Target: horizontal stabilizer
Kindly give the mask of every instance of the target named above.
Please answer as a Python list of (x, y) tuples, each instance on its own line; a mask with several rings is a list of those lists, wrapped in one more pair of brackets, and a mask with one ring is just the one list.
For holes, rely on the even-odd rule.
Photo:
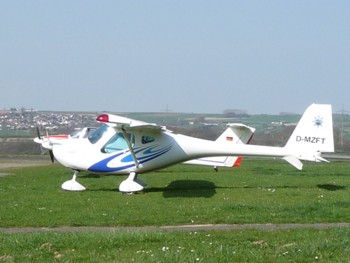
[[(300, 170), (302, 170), (303, 165), (299, 158), (293, 155), (287, 155), (289, 156), (284, 156), (282, 159), (286, 160), (288, 163), (292, 165), (296, 168)], [(305, 160), (317, 162), (325, 162), (329, 163), (330, 162), (319, 155), (314, 155), (311, 157), (310, 155), (307, 159), (305, 156), (301, 156), (302, 159)]]
[(288, 163), (292, 165), (299, 170), (302, 170), (303, 164), (296, 156), (290, 155), (288, 156), (284, 156), (282, 159), (286, 160)]
[(319, 162), (325, 162), (329, 163), (329, 161), (328, 160), (323, 158), (324, 157), (318, 156), (316, 156), (316, 160)]

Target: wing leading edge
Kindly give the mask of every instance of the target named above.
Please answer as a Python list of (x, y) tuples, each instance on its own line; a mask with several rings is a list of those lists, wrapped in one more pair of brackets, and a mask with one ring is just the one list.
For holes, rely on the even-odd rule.
[(116, 115), (110, 114), (102, 114), (96, 118), (97, 121), (101, 123), (105, 123), (110, 125), (116, 128), (118, 128), (126, 130), (135, 130), (144, 131), (144, 130), (160, 132), (162, 130), (164, 130), (164, 127), (151, 123), (149, 123), (132, 119)]

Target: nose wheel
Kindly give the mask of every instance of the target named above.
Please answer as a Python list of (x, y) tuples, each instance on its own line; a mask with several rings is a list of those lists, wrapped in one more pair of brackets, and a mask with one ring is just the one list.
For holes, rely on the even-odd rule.
[(127, 194), (139, 192), (143, 190), (147, 185), (144, 181), (139, 178), (136, 172), (131, 172), (126, 180), (122, 181), (120, 185), (119, 186), (119, 191), (123, 193), (129, 193)]
[(61, 187), (63, 190), (70, 191), (82, 191), (86, 190), (86, 188), (76, 181), (77, 175), (79, 172), (78, 170), (74, 170), (73, 176), (72, 179), (67, 181), (63, 183)]

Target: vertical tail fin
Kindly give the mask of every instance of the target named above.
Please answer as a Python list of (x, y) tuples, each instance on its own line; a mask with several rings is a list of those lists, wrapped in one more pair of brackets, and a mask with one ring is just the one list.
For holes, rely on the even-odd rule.
[(231, 123), (233, 124), (228, 124), (229, 127), (217, 138), (216, 142), (220, 142), (231, 141), (237, 144), (245, 144), (249, 143), (252, 138), (255, 131), (255, 128), (242, 124), (238, 123)]
[(332, 117), (332, 110), (331, 105), (325, 104), (312, 104), (307, 108), (299, 122), (288, 141), (285, 148), (294, 153), (295, 151), (297, 159), (315, 161), (323, 161), (324, 159), (319, 156), (319, 153), (324, 152), (334, 152), (333, 124)]

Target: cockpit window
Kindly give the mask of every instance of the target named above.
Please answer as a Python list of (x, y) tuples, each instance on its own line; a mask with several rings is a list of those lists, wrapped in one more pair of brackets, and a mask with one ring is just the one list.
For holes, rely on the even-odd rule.
[(88, 137), (89, 136), (96, 131), (97, 128), (93, 127), (89, 127), (87, 130), (87, 132), (86, 136)]
[[(123, 133), (120, 132), (113, 136), (104, 147), (103, 146), (102, 152), (109, 153), (126, 149), (128, 148), (128, 144), (125, 138)], [(133, 134), (128, 133), (127, 135), (129, 140), (131, 144), (131, 146), (134, 146), (135, 142), (135, 138)]]
[(80, 134), (82, 131), (82, 129), (80, 129), (75, 131), (71, 133), (70, 132), (70, 137), (76, 139), (74, 138), (79, 138)]
[(155, 140), (154, 137), (146, 135), (142, 136), (142, 144), (145, 144), (153, 142)]
[(89, 141), (93, 144), (94, 144), (98, 141), (100, 140), (100, 139), (107, 130), (109, 128), (108, 125), (104, 125), (106, 124), (102, 125), (88, 136)]

